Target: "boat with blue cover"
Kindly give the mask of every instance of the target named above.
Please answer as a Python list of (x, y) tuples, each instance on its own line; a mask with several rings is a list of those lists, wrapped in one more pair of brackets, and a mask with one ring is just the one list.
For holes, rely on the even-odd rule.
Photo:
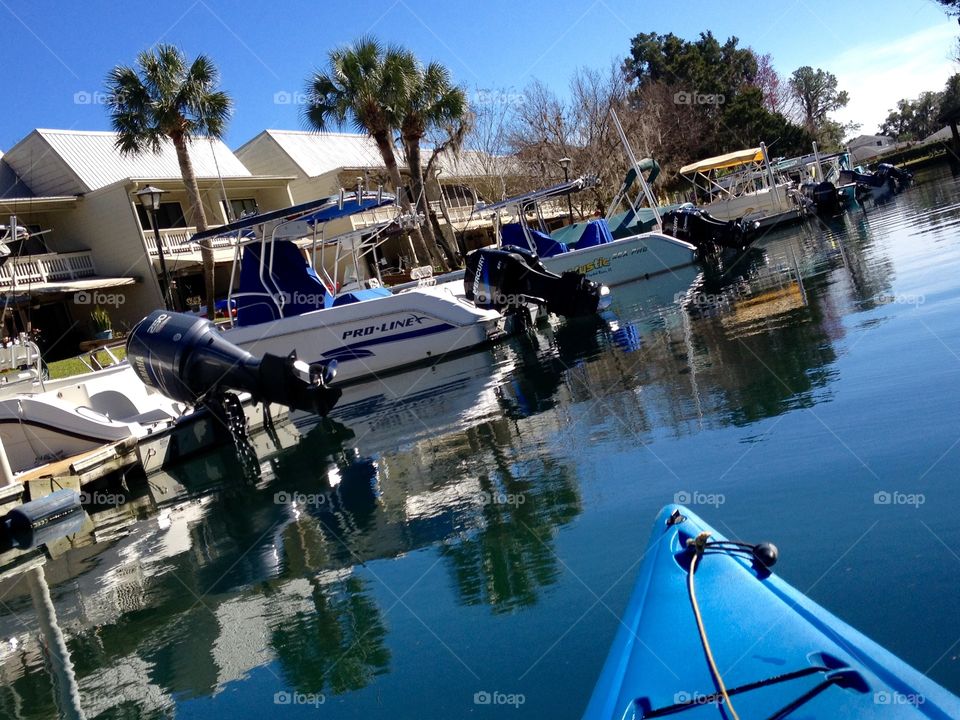
[(693, 718), (960, 718), (960, 699), (817, 604), (771, 572), (778, 550), (770, 543), (751, 544), (728, 540), (685, 507), (670, 504), (658, 514), (632, 595), (584, 716), (587, 720), (666, 717)]
[[(286, 354), (294, 349), (309, 363), (338, 361), (337, 383), (373, 377), (411, 365), (436, 362), (445, 356), (471, 350), (505, 335), (505, 316), (500, 312), (463, 299), (462, 276), (459, 295), (447, 286), (415, 286), (397, 292), (381, 286), (377, 250), (391, 233), (402, 233), (419, 220), (397, 213), (394, 217), (330, 237), (324, 233), (332, 221), (395, 205), (394, 195), (359, 189), (280, 210), (245, 217), (232, 223), (194, 235), (190, 242), (198, 243), (213, 236), (233, 237), (236, 249), (231, 280), (229, 307), (236, 307), (236, 317), (230, 317), (224, 337), (253, 354)], [(544, 290), (566, 295), (570, 287), (558, 278), (546, 278)], [(578, 286), (595, 309), (599, 299), (599, 289), (592, 284)], [(505, 294), (520, 293), (512, 287), (499, 285)]]
[[(546, 269), (554, 273), (577, 272), (596, 282), (612, 286), (659, 274), (694, 263), (697, 259), (697, 249), (694, 245), (657, 231), (643, 232), (619, 239), (615, 239), (605, 218), (596, 218), (580, 225), (574, 245), (559, 241), (549, 232), (543, 219), (542, 205), (595, 186), (598, 178), (585, 176), (546, 188), (478, 207), (475, 213), (494, 216), (499, 227), (498, 240), (502, 248), (518, 247), (536, 253)], [(515, 221), (499, 223), (501, 214)]]

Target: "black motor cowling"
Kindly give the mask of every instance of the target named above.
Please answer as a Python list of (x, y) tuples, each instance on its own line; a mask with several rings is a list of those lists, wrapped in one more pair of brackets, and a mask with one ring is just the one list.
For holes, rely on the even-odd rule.
[(812, 198), (817, 213), (821, 215), (836, 215), (840, 213), (842, 209), (837, 189), (833, 183), (828, 181), (823, 181), (812, 188)]
[(282, 404), (290, 408), (326, 415), (340, 397), (341, 390), (327, 386), (335, 372), (335, 364), (308, 364), (297, 359), (295, 352), (286, 357), (266, 354), (260, 359), (225, 339), (213, 323), (193, 315), (157, 310), (141, 321), (130, 334), (127, 341), (128, 359), (141, 381), (174, 400), (194, 404), (221, 390), (247, 391), (259, 401)]
[(548, 311), (567, 317), (595, 313), (598, 307), (603, 293), (602, 286), (575, 272), (568, 272), (558, 275), (547, 270), (535, 254), (523, 248), (512, 247), (508, 250), (488, 248), (473, 251), (466, 256), (464, 283), (466, 297), (481, 308), (502, 311), (518, 308), (527, 302), (543, 303)]
[(687, 205), (662, 213), (661, 218), (664, 233), (695, 245), (702, 254), (711, 255), (724, 248), (741, 250), (751, 243), (751, 235), (757, 230), (757, 222), (745, 222), (741, 219), (726, 221), (719, 220), (705, 211), (691, 205)]

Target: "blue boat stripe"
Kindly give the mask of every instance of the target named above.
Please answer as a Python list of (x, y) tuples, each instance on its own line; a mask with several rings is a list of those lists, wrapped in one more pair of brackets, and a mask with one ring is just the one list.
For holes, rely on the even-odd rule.
[(454, 326), (447, 323), (442, 323), (432, 327), (415, 330), (390, 336), (373, 338), (349, 344), (323, 354), (323, 357), (326, 358), (331, 355), (337, 355), (348, 351), (379, 344), (409, 339), (424, 336), (441, 332), (454, 328)]

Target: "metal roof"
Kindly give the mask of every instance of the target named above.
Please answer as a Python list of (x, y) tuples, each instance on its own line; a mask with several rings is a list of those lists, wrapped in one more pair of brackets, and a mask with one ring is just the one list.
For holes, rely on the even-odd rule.
[[(164, 178), (179, 179), (181, 174), (174, 147), (171, 141), (165, 141), (159, 154), (147, 152), (138, 155), (124, 155), (115, 146), (116, 134), (112, 132), (37, 129), (36, 133), (42, 137), (56, 154), (67, 164), (90, 192), (127, 178)], [(222, 141), (199, 138), (190, 143), (190, 156), (197, 178), (251, 176), (250, 172), (233, 154)]]
[(462, 150), (458, 153), (448, 152), (439, 157), (437, 164), (442, 171), (443, 180), (464, 179), (470, 179), (493, 176), (517, 176), (523, 173), (522, 163), (515, 157), (503, 155), (493, 155), (479, 150)]
[[(307, 177), (316, 177), (341, 168), (384, 168), (384, 163), (382, 157), (373, 139), (364, 134), (277, 130), (263, 131), (274, 140)], [(397, 150), (397, 163), (404, 163), (402, 152)]]
[(33, 197), (34, 193), (19, 177), (10, 165), (3, 158), (3, 153), (0, 153), (0, 198), (4, 199), (11, 198), (24, 198)]

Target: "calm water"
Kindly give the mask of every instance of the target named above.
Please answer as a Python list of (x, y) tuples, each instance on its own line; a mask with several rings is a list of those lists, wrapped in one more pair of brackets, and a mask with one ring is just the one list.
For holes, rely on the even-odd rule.
[[(706, 280), (691, 273), (615, 289), (615, 303), (603, 319), (563, 323), (454, 362), (348, 390), (330, 423), (311, 428), (280, 427), (275, 438), (258, 438), (262, 476), (245, 480), (226, 449), (147, 483), (130, 480), (120, 507), (99, 507), (91, 531), (53, 549), (43, 569), (76, 672), (85, 717), (533, 717), (576, 718), (586, 703), (625, 606), (654, 514), (666, 502), (685, 501), (729, 536), (776, 541), (782, 553), (778, 571), (792, 584), (947, 687), (960, 693), (960, 523), (960, 417), (960, 184), (945, 168), (922, 172), (915, 187), (885, 205), (778, 232), (722, 278)], [(35, 612), (22, 574), (0, 584), (1, 716), (56, 718), (55, 686), (37, 640)], [(523, 706), (475, 704), (475, 694), (500, 692)]]

